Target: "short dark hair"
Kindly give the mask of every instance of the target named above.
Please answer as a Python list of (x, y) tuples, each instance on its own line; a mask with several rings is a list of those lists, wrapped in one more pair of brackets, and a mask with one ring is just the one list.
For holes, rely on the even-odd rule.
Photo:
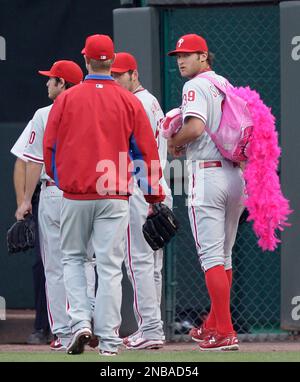
[[(70, 82), (65, 81), (65, 85), (64, 86), (66, 90), (70, 88), (75, 85), (76, 84), (74, 84)], [(57, 77), (55, 77), (55, 80), (57, 86), (61, 81), (61, 78)]]
[(214, 66), (213, 65), (213, 62), (215, 58), (215, 54), (211, 52), (208, 52), (208, 56), (207, 61), (210, 67)]
[[(210, 52), (207, 52), (207, 59), (206, 61), (207, 61), (210, 67), (214, 66), (213, 65), (213, 62), (215, 57), (214, 53)], [(200, 59), (200, 54), (206, 53), (206, 52), (198, 52), (199, 56)]]
[(128, 73), (130, 77), (131, 78), (134, 71), (135, 70), (128, 70)]

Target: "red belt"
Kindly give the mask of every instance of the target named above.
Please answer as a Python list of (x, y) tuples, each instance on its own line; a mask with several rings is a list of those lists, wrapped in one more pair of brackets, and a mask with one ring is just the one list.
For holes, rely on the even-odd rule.
[(55, 182), (51, 181), (46, 181), (46, 187), (52, 186), (56, 186)]
[(204, 168), (217, 167), (222, 167), (222, 162), (220, 161), (202, 161), (200, 162), (199, 163), (199, 167), (200, 169)]

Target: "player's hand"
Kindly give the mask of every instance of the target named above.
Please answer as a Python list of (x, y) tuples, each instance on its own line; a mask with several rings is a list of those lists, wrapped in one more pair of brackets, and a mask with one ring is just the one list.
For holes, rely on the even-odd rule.
[(173, 139), (171, 138), (167, 140), (168, 144), (167, 146), (168, 150), (168, 153), (173, 156), (175, 156), (176, 148), (175, 144), (173, 143)]
[(25, 215), (29, 214), (27, 213), (32, 213), (32, 206), (31, 202), (29, 202), (23, 201), (21, 205), (20, 205), (16, 211), (15, 216), (17, 220), (24, 220)]
[(244, 161), (239, 163), (239, 167), (240, 167), (242, 171), (244, 171), (246, 166), (246, 162)]
[(150, 204), (149, 203), (147, 216), (149, 216), (153, 214), (153, 206), (154, 205)]
[(181, 145), (183, 146), (175, 146), (175, 155), (173, 156), (177, 157), (180, 157), (184, 155), (185, 155), (186, 151), (186, 145)]
[(174, 157), (179, 157), (185, 154), (185, 145), (183, 146), (176, 146), (173, 142), (172, 138), (170, 139), (168, 139), (168, 150), (169, 154), (173, 156)]

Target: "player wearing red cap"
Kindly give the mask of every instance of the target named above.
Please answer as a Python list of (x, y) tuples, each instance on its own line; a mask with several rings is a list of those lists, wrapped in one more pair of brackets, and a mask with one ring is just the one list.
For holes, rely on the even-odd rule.
[(168, 147), (171, 154), (176, 155), (185, 144), (189, 175), (189, 218), (201, 266), (205, 274), (205, 280), (211, 302), (211, 308), (208, 318), (201, 327), (192, 329), (190, 334), (194, 340), (198, 342), (201, 350), (238, 350), (238, 339), (232, 324), (230, 308), (230, 291), (232, 280), (232, 264), (231, 255), (236, 236), (240, 216), (243, 209), (243, 196), (244, 184), (241, 169), (232, 162), (225, 160), (210, 137), (205, 130), (206, 125), (212, 133), (217, 131), (222, 113), (222, 103), (224, 96), (207, 78), (201, 77), (203, 73), (221, 83), (225, 83), (225, 78), (215, 73), (211, 68), (211, 57), (205, 39), (195, 34), (187, 34), (178, 39), (175, 50), (171, 51), (169, 55), (175, 55), (181, 76), (190, 79), (184, 85), (182, 95), (182, 103), (183, 125), (177, 134), (168, 140)]
[[(50, 177), (46, 175), (43, 164), (44, 163), (43, 150), (43, 139), (49, 113), (52, 107), (52, 105), (38, 109), (24, 131), (23, 135), (28, 137), (26, 140), (26, 145), (23, 149), (23, 155), (26, 162), (26, 175), (24, 200), (17, 210), (16, 215), (17, 220), (23, 219), (25, 214), (32, 211), (31, 200), (34, 190), (40, 179), (42, 183), (41, 188), (38, 217), (40, 234), (40, 243), (42, 256), (45, 270), (48, 313), (51, 331), (58, 338), (49, 345), (52, 350), (65, 350), (66, 346), (70, 339), (71, 333), (67, 311), (67, 303), (63, 277), (62, 258), (62, 253), (60, 249), (59, 231), (60, 227), (60, 215), (62, 196), (62, 192)], [(49, 77), (47, 84), (49, 98), (53, 101), (62, 93), (67, 89), (79, 84), (83, 78), (83, 74), (81, 69), (74, 61), (62, 60), (54, 63), (49, 71), (39, 71), (40, 74)], [(86, 267), (89, 278), (89, 285), (95, 283), (93, 263), (88, 261)], [(88, 292), (91, 299), (93, 300), (94, 289), (92, 286), (92, 290)], [(92, 254), (90, 250), (90, 259)]]
[(44, 152), (46, 171), (57, 183), (64, 192), (61, 217), (61, 247), (64, 255), (63, 260), (66, 291), (70, 307), (69, 311), (73, 336), (67, 348), (68, 354), (78, 354), (84, 352), (84, 346), (91, 336), (91, 324), (92, 312), (84, 289), (85, 281), (83, 263), (86, 257), (86, 246), (91, 235), (95, 252), (98, 277), (98, 288), (95, 303), (94, 332), (99, 338), (99, 355), (109, 356), (116, 355), (121, 341), (118, 334), (118, 330), (121, 323), (121, 305), (122, 291), (121, 286), (124, 251), (120, 250), (128, 223), (128, 200), (130, 193), (131, 174), (134, 169), (132, 161), (138, 159), (139, 175), (139, 183), (149, 204), (163, 201), (165, 197), (159, 182), (161, 171), (156, 143), (146, 113), (137, 98), (117, 84), (110, 75), (114, 54), (113, 41), (106, 35), (94, 35), (87, 38), (83, 52), (88, 73), (82, 84), (67, 91), (57, 99), (50, 113), (44, 139)]
[[(163, 344), (164, 338), (160, 310), (162, 286), (162, 280), (163, 250), (153, 251), (144, 238), (142, 227), (146, 220), (149, 208), (149, 204), (145, 200), (142, 193), (135, 182), (134, 192), (129, 201), (129, 224), (127, 229), (126, 242), (126, 253), (125, 262), (128, 276), (131, 282), (134, 293), (134, 304), (133, 304), (135, 315), (138, 325), (138, 331), (132, 335), (124, 339), (123, 342), (128, 349), (160, 348)], [(164, 116), (160, 106), (156, 98), (145, 89), (142, 86), (139, 80), (138, 70), (136, 60), (131, 54), (124, 52), (117, 53), (112, 68), (112, 75), (119, 84), (134, 94), (142, 103), (152, 126), (152, 130), (157, 142), (162, 168), (164, 169), (167, 158), (167, 145), (165, 140), (161, 136), (159, 129), (160, 122)], [(172, 199), (171, 192), (163, 176), (160, 181), (167, 196), (165, 203), (172, 208)]]

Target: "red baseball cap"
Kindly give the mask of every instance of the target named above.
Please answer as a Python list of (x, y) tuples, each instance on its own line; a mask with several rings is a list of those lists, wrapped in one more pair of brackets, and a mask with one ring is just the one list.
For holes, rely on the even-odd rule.
[(114, 46), (113, 42), (109, 36), (105, 35), (96, 34), (88, 37), (87, 36), (84, 49), (80, 52), (90, 58), (97, 60), (105, 60), (112, 59), (114, 56)]
[(112, 66), (111, 71), (117, 73), (124, 73), (129, 71), (130, 70), (136, 70), (137, 68), (137, 64), (136, 60), (133, 55), (130, 54), (125, 52), (121, 52), (116, 54), (114, 62)]
[(170, 56), (175, 55), (178, 53), (189, 53), (202, 52), (206, 52), (208, 51), (208, 47), (206, 42), (204, 38), (196, 34), (188, 34), (179, 38), (176, 45), (176, 49), (167, 53)]
[(64, 80), (73, 84), (77, 84), (81, 82), (83, 79), (83, 73), (79, 65), (72, 61), (66, 60), (62, 60), (54, 63), (49, 71), (38, 71), (39, 74), (50, 77), (54, 77), (63, 78)]

